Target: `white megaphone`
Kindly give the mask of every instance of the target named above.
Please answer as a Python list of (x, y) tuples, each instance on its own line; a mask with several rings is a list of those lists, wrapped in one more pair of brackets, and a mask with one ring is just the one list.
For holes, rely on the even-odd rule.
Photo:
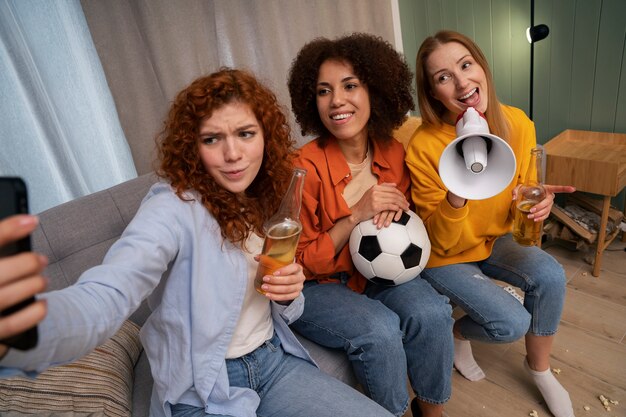
[(471, 106), (457, 119), (456, 130), (457, 138), (444, 149), (439, 161), (439, 174), (445, 186), (455, 195), (470, 200), (481, 200), (497, 195), (509, 185), (515, 173), (516, 165), (516, 158), (510, 146), (502, 139), (490, 133), (487, 121), (483, 115)]

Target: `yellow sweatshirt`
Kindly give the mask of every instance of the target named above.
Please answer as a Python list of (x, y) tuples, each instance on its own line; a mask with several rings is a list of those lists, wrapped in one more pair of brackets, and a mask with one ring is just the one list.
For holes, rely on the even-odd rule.
[(512, 191), (518, 183), (522, 183), (529, 167), (530, 151), (536, 144), (534, 124), (520, 109), (503, 105), (503, 111), (510, 125), (510, 137), (507, 142), (513, 150), (516, 158), (515, 175), (509, 186), (496, 196), (483, 200), (468, 200), (465, 206), (457, 209), (450, 205), (446, 197), (447, 189), (442, 182), (438, 174), (439, 159), (445, 147), (456, 138), (455, 126), (445, 124), (441, 126), (422, 124), (410, 141), (405, 159), (411, 173), (412, 197), (417, 213), (424, 222), (430, 238), (432, 249), (427, 267), (435, 267), (459, 263), (484, 260), (489, 256), (496, 238), (511, 231), (512, 221)]

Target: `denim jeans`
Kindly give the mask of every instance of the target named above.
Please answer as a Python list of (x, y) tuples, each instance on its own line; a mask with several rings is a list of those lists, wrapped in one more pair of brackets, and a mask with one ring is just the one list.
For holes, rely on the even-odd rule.
[(426, 281), (418, 277), (399, 286), (385, 286), (369, 283), (363, 295), (355, 292), (342, 283), (329, 283), (319, 284), (314, 281), (307, 281), (303, 291), (306, 300), (303, 314), (292, 326), (299, 333), (321, 345), (344, 350), (347, 354), (359, 382), (368, 396), (398, 417), (403, 415), (408, 406), (409, 396), (406, 384), (407, 372), (410, 383), (418, 398), (428, 402), (438, 404), (446, 402), (450, 398), (453, 360), (453, 346), (451, 308), (447, 298), (436, 292)]
[[(520, 246), (508, 234), (497, 239), (490, 256), (483, 261), (464, 263), (425, 269), (421, 275), (435, 288), (466, 312), (466, 316), (459, 320), (459, 329), (461, 334), (468, 339), (494, 343), (507, 343), (517, 340), (529, 332), (535, 335), (546, 336), (555, 334), (560, 320), (564, 300), (566, 280), (562, 266), (551, 256), (536, 246), (528, 247)], [(520, 288), (525, 294), (523, 305), (489, 278), (495, 278)]]
[[(278, 336), (274, 333), (274, 337), (252, 352), (239, 358), (226, 360), (229, 380), (231, 386), (243, 387), (255, 390), (260, 398), (260, 404), (255, 413), (260, 417), (335, 417), (339, 416), (366, 417), (392, 417), (386, 410), (351, 387), (324, 373), (309, 362), (284, 352)], [(171, 406), (173, 417), (208, 417), (203, 408), (182, 404)]]

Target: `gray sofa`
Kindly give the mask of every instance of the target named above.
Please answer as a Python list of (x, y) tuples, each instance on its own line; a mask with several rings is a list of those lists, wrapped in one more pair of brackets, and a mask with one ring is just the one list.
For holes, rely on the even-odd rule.
[[(45, 272), (50, 281), (49, 290), (55, 290), (73, 284), (85, 270), (100, 263), (108, 249), (119, 237), (135, 213), (148, 189), (158, 179), (152, 174), (147, 174), (113, 187), (69, 202), (40, 213), (40, 225), (33, 235), (33, 249), (49, 257), (49, 264)], [(300, 336), (303, 344), (309, 351), (323, 371), (355, 387), (356, 381), (346, 356), (342, 351), (328, 350)], [(133, 406), (133, 416), (140, 417), (148, 416), (152, 382), (152, 378), (146, 355), (142, 353), (134, 369)], [(149, 314), (149, 310), (145, 302), (129, 319), (141, 326)]]

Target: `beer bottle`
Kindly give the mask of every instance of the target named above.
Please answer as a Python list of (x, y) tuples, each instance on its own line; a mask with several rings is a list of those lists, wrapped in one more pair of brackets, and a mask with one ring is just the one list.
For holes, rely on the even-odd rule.
[(530, 209), (536, 204), (544, 199), (546, 195), (545, 189), (542, 183), (542, 171), (543, 149), (539, 147), (531, 149), (531, 156), (528, 170), (527, 170), (524, 182), (520, 187), (517, 194), (516, 207), (514, 216), (513, 237), (518, 244), (525, 246), (531, 246), (540, 244), (542, 222), (535, 222), (534, 219), (529, 219)]
[(264, 275), (270, 275), (278, 269), (293, 262), (302, 228), (299, 218), (302, 199), (302, 192), (306, 170), (301, 168), (295, 168), (291, 180), (289, 187), (281, 202), (279, 209), (264, 225), (265, 238), (254, 282), (255, 288), (260, 294), (266, 294), (261, 288)]

